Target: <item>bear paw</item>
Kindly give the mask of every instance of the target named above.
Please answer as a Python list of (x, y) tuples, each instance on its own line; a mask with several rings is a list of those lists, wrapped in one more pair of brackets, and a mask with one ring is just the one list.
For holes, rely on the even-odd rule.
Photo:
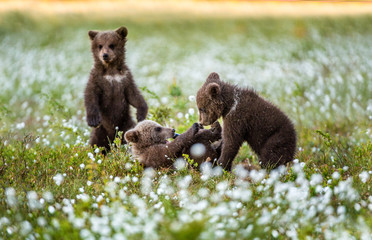
[(98, 113), (98, 115), (93, 115), (87, 116), (87, 120), (88, 126), (92, 127), (96, 127), (100, 125), (101, 121), (101, 117)]
[(198, 123), (194, 123), (192, 126), (192, 135), (194, 135), (201, 129), (201, 125)]
[(218, 121), (214, 122), (211, 126), (211, 131), (214, 133), (220, 133), (222, 132), (222, 128), (219, 122)]

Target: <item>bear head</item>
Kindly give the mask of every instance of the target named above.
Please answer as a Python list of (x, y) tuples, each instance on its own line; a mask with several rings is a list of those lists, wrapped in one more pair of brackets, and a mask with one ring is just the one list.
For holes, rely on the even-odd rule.
[(120, 62), (124, 60), (125, 48), (126, 37), (128, 33), (127, 29), (125, 27), (121, 27), (114, 31), (105, 31), (101, 32), (97, 31), (89, 31), (88, 34), (91, 40), (91, 48), (95, 61), (99, 61), (104, 65), (108, 65), (115, 62)]
[(164, 127), (157, 123), (153, 121), (149, 120), (145, 120), (138, 123), (136, 127), (126, 132), (124, 136), (126, 141), (132, 143), (138, 147), (142, 147), (140, 148), (151, 146), (157, 144), (167, 144), (167, 139), (175, 137), (175, 129)]
[(201, 88), (197, 91), (196, 101), (199, 112), (199, 123), (203, 125), (210, 125), (216, 121), (222, 116), (224, 105), (223, 97), (221, 92), (222, 88), (222, 82), (219, 77), (218, 73), (211, 73), (208, 77), (206, 81)]

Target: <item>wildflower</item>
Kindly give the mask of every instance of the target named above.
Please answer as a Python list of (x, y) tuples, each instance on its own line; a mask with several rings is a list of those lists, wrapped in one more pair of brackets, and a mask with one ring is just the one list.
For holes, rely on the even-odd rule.
[(130, 170), (132, 166), (132, 164), (131, 163), (127, 163), (126, 162), (125, 167), (126, 170)]
[(258, 170), (253, 170), (250, 172), (250, 176), (254, 182), (257, 182), (255, 183), (262, 181), (266, 175), (266, 171), (264, 170), (256, 171)]
[(174, 161), (174, 166), (177, 170), (181, 170), (185, 168), (186, 166), (186, 161), (182, 158), (177, 158), (175, 162)]
[(32, 224), (31, 226), (30, 222), (26, 221), (24, 221), (21, 223), (20, 230), (21, 235), (25, 236), (31, 232), (32, 230)]
[(248, 177), (249, 172), (240, 164), (239, 164), (235, 167), (234, 172), (240, 179), (246, 179), (244, 178)]
[(364, 171), (360, 173), (359, 176), (360, 180), (364, 183), (366, 183), (369, 179), (369, 173), (366, 171)]
[(25, 123), (23, 122), (16, 124), (16, 128), (20, 130), (24, 128), (25, 127)]
[(361, 208), (360, 204), (356, 203), (355, 205), (354, 203), (354, 208), (356, 211), (360, 211), (361, 209)]
[(180, 112), (178, 113), (177, 113), (176, 117), (179, 119), (183, 118), (183, 114), (184, 113)]
[(168, 99), (166, 96), (164, 96), (161, 98), (161, 102), (164, 104), (167, 104), (169, 100)]
[(323, 179), (321, 174), (313, 174), (311, 177), (310, 184), (311, 186), (315, 186), (322, 183)]
[(88, 156), (92, 161), (95, 161), (94, 155), (90, 152), (89, 151)]
[(52, 206), (49, 206), (48, 209), (49, 213), (54, 214), (55, 210), (56, 209)]
[(62, 174), (59, 173), (53, 177), (53, 179), (57, 185), (57, 186), (61, 185), (62, 181), (63, 183), (64, 178)]
[(17, 204), (16, 192), (15, 189), (10, 187), (11, 188), (6, 188), (5, 193), (7, 199), (7, 203), (10, 207), (18, 205)]
[(44, 227), (47, 223), (44, 217), (38, 217), (37, 220), (37, 222), (40, 227)]
[(212, 177), (212, 164), (209, 162), (205, 162), (201, 164), (200, 169), (202, 173), (202, 175), (201, 179), (204, 181), (206, 181), (211, 175)]
[(196, 157), (200, 157), (204, 155), (206, 151), (206, 149), (204, 145), (200, 143), (195, 143), (197, 144), (193, 144), (190, 149), (191, 154)]
[(189, 108), (188, 112), (190, 115), (194, 115), (195, 111), (194, 108)]
[(83, 162), (81, 165), (80, 163), (80, 168), (83, 169), (85, 168), (85, 164)]
[(28, 205), (30, 208), (31, 209), (38, 209), (42, 207), (41, 203), (38, 200), (38, 196), (36, 192), (34, 191), (30, 191), (27, 193)]
[(188, 188), (188, 187), (192, 180), (192, 177), (189, 175), (186, 176), (182, 179), (178, 181), (178, 185), (179, 187), (184, 189)]
[(340, 177), (339, 171), (338, 173), (337, 171), (332, 174), (332, 178), (338, 180)]
[(190, 102), (194, 102), (195, 100), (195, 96), (191, 95), (188, 97), (188, 98)]

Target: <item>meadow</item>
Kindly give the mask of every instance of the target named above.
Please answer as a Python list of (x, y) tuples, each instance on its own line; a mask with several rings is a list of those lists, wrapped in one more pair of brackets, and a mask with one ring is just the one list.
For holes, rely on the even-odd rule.
[[(78, 14), (37, 15), (20, 12), (2, 12), (0, 19), (0, 239), (348, 239), (372, 240), (372, 16), (292, 17), (242, 17), (138, 16), (129, 18), (116, 16), (102, 18)], [(148, 118), (175, 128), (180, 134), (199, 120), (194, 96), (210, 72), (218, 72), (223, 80), (245, 87), (250, 87), (281, 108), (294, 122), (298, 136), (298, 150), (293, 163), (271, 171), (260, 170), (246, 171), (237, 164), (243, 162), (258, 166), (258, 160), (246, 144), (242, 147), (236, 161), (237, 167), (231, 173), (204, 164), (200, 171), (190, 167), (192, 160), (177, 164), (177, 169), (143, 169), (131, 155), (127, 146), (115, 141), (112, 151), (106, 156), (88, 145), (90, 130), (86, 123), (83, 93), (93, 61), (87, 31), (113, 29), (123, 25), (128, 27), (127, 62), (150, 107)]]

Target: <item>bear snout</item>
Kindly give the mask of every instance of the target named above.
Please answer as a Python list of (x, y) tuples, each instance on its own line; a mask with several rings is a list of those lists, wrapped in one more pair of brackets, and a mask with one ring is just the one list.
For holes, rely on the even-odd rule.
[(105, 52), (102, 56), (103, 60), (107, 61), (108, 59), (109, 61), (109, 55), (106, 53)]

